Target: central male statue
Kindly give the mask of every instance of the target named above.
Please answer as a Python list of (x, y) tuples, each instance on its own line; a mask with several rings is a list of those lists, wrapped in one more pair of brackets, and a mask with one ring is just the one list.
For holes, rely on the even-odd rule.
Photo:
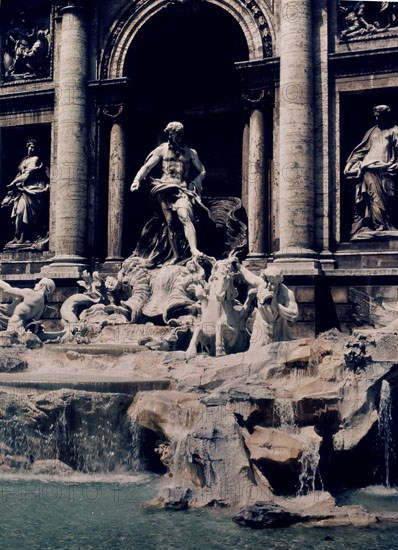
[(161, 165), (161, 177), (157, 179), (151, 178), (151, 194), (160, 206), (167, 226), (168, 237), (173, 257), (170, 263), (176, 263), (182, 258), (175, 223), (179, 224), (182, 228), (192, 256), (196, 256), (201, 254), (197, 246), (197, 237), (194, 222), (194, 206), (196, 205), (208, 211), (201, 201), (202, 182), (206, 174), (205, 169), (196, 151), (186, 146), (184, 142), (184, 126), (179, 122), (170, 122), (165, 129), (168, 141), (160, 145), (150, 153), (144, 164), (138, 172), (131, 186), (131, 191), (137, 191), (141, 184), (156, 166)]

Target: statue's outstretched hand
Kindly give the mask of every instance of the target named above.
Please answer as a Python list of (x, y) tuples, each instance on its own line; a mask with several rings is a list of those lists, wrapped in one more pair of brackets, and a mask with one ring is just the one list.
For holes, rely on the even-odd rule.
[(132, 184), (131, 183), (130, 191), (133, 192), (138, 191), (140, 186), (140, 182), (138, 180), (134, 180)]

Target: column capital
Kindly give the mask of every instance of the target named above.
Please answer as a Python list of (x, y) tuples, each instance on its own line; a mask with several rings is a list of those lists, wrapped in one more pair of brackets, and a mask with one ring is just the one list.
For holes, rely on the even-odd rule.
[(103, 116), (111, 119), (115, 123), (120, 123), (125, 117), (125, 108), (124, 104), (112, 104), (110, 105), (100, 106), (98, 109), (98, 115)]
[(79, 11), (87, 9), (90, 3), (90, 0), (57, 0), (55, 2), (58, 15), (61, 16), (67, 12)]
[(265, 105), (273, 100), (272, 95), (270, 90), (266, 89), (253, 89), (251, 90), (245, 90), (241, 95), (244, 104), (244, 108), (250, 110), (258, 109), (262, 109)]

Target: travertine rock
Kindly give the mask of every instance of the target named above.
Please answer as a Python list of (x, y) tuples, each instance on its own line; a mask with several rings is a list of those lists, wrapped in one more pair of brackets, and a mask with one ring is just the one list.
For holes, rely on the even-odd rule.
[(252, 434), (243, 430), (244, 439), (252, 460), (266, 459), (281, 463), (286, 463), (290, 461), (297, 461), (300, 457), (305, 447), (309, 442), (313, 442), (319, 447), (321, 439), (314, 431), (312, 426), (306, 427), (296, 431), (298, 433), (289, 433), (280, 429), (270, 428), (264, 428), (260, 426), (256, 426)]

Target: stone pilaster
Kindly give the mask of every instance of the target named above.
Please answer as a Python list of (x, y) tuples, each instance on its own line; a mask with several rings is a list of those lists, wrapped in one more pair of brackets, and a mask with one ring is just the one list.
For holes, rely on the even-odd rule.
[(57, 141), (57, 176), (55, 181), (57, 198), (55, 210), (55, 256), (50, 267), (51, 270), (59, 269), (67, 271), (80, 270), (86, 263), (86, 231), (88, 132), (87, 102), (88, 48), (87, 26), (85, 10), (79, 1), (63, 1), (59, 13), (61, 20), (59, 59), (59, 84), (56, 96), (56, 110), (58, 122)]
[(244, 97), (250, 110), (248, 145), (247, 176), (247, 205), (248, 225), (249, 257), (264, 257), (266, 252), (268, 210), (267, 212), (266, 189), (266, 169), (264, 145), (264, 119), (263, 106), (264, 92), (260, 91), (253, 94), (245, 94)]
[(122, 236), (124, 216), (123, 215), (126, 180), (126, 147), (124, 121), (122, 116), (123, 110), (123, 106), (118, 106), (114, 109), (106, 108), (103, 113), (112, 119), (112, 124), (110, 134), (109, 167), (108, 190), (108, 223), (107, 262), (118, 262), (123, 259), (121, 255), (122, 245)]
[(314, 238), (314, 127), (313, 104), (313, 66), (311, 8), (312, 0), (281, 0), (280, 68), (280, 144), (279, 157), (280, 169), (279, 202), (280, 224), (279, 230), (280, 246), (276, 257), (280, 260), (299, 259), (303, 260), (314, 258), (313, 244)]

